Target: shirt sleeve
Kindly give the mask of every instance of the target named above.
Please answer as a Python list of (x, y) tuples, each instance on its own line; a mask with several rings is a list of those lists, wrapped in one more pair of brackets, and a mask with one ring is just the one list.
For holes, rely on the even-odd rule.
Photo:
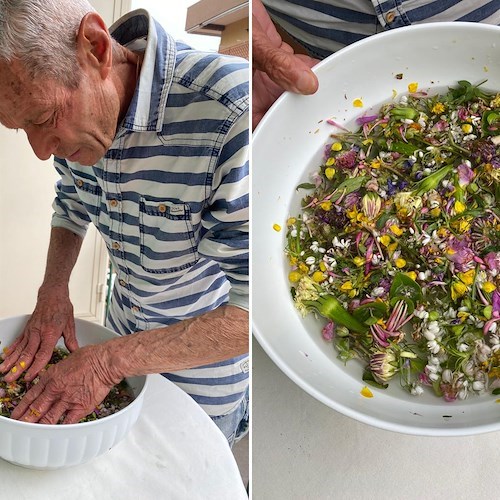
[(61, 227), (67, 229), (83, 238), (86, 233), (90, 219), (85, 208), (80, 200), (76, 190), (73, 177), (66, 161), (59, 158), (55, 158), (55, 167), (61, 178), (56, 182), (55, 186), (56, 196), (52, 206), (54, 211), (51, 223), (51, 227)]
[(213, 189), (208, 210), (203, 214), (202, 224), (204, 233), (201, 239), (198, 249), (199, 253), (216, 261), (225, 273), (231, 285), (228, 303), (246, 310), (249, 308), (248, 288), (249, 278), (249, 121), (248, 110), (236, 120), (228, 134), (220, 153), (214, 175), (212, 185)]

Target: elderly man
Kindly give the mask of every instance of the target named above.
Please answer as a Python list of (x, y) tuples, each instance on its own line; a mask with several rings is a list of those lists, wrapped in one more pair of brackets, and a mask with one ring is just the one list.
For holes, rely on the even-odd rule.
[[(0, 122), (7, 127), (24, 130), (36, 155), (44, 160), (53, 155), (59, 173), (46, 271), (34, 313), (20, 337), (8, 349), (0, 369), (8, 382), (23, 374), (30, 381), (44, 368), (61, 334), (72, 354), (65, 360), (43, 372), (39, 383), (27, 393), (12, 417), (32, 422), (55, 423), (64, 415), (64, 423), (74, 423), (92, 411), (115, 383), (128, 376), (161, 372), (185, 390), (208, 412), (232, 444), (248, 406), (248, 324), (247, 301), (248, 267), (248, 67), (243, 60), (193, 50), (171, 38), (143, 9), (122, 17), (109, 32), (101, 18), (86, 0), (0, 0)], [(102, 344), (78, 349), (68, 284), (88, 223), (94, 223), (105, 240), (117, 276), (107, 325), (124, 336)]]

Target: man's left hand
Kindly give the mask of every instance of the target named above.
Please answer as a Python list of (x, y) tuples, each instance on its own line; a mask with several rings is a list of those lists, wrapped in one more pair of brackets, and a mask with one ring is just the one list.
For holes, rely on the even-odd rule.
[(12, 414), (12, 418), (28, 422), (35, 422), (49, 424), (55, 424), (59, 422), (60, 418), (64, 415), (63, 423), (67, 424), (76, 423), (94, 410), (98, 404), (102, 402), (112, 388), (120, 380), (114, 380), (110, 373), (109, 367), (103, 366), (102, 357), (98, 355), (99, 345), (91, 345), (79, 349), (71, 354), (65, 359), (41, 372), (39, 382), (28, 391)]

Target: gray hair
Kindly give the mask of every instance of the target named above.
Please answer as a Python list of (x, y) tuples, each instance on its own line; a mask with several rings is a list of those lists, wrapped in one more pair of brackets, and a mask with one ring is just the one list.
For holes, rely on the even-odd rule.
[(18, 59), (27, 70), (31, 78), (40, 77), (51, 77), (72, 88), (78, 86), (80, 75), (79, 67), (76, 56), (76, 36), (82, 19), (87, 13), (96, 11), (87, 0), (0, 0), (0, 59), (8, 63)]

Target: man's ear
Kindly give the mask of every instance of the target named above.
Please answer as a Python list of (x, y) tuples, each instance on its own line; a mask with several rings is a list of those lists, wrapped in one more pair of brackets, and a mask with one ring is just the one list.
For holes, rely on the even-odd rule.
[(112, 39), (102, 18), (96, 12), (92, 12), (85, 15), (82, 20), (77, 35), (77, 57), (80, 64), (83, 68), (90, 67), (98, 70), (104, 80), (107, 77), (111, 69), (112, 63)]

